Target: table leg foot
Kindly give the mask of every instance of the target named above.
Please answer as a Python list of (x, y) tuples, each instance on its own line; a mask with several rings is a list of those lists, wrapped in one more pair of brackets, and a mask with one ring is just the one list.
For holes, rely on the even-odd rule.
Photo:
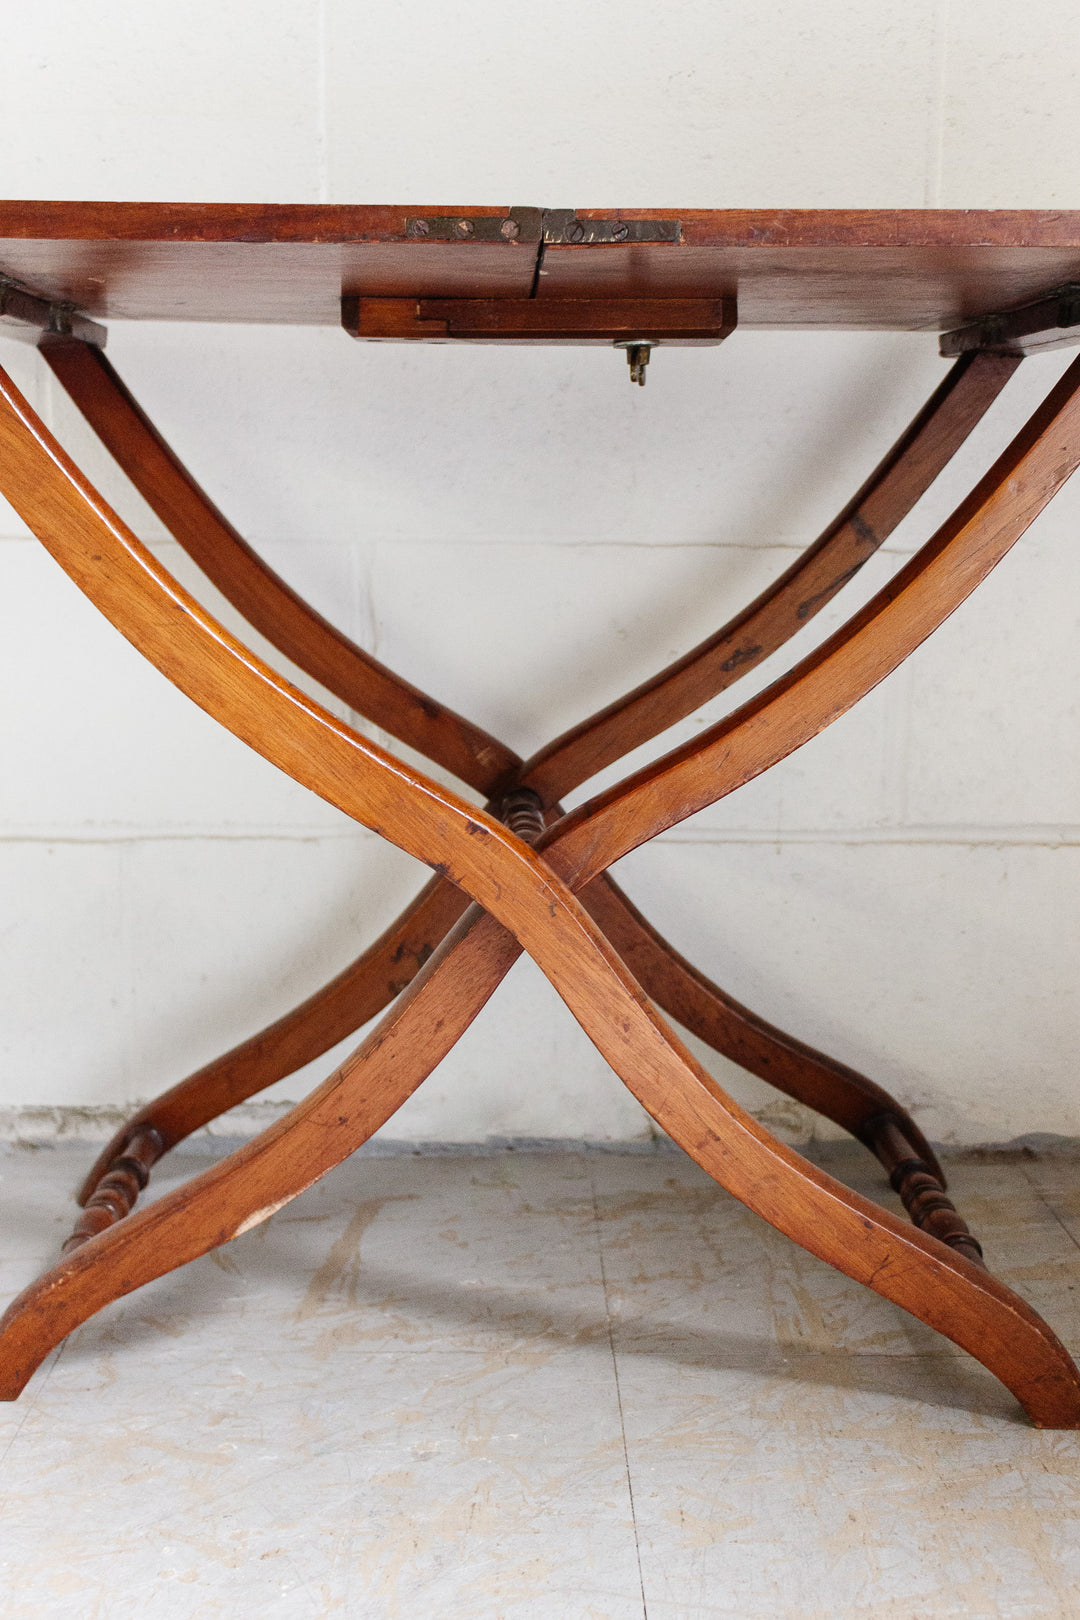
[(0, 1400), (13, 1401), (51, 1350), (103, 1306), (238, 1236), (268, 1218), (364, 1143), (408, 1098), (472, 1022), (521, 951), (511, 935), (475, 906), (353, 1055), (308, 1098), (261, 1135), (149, 1206), (116, 1220), (69, 1251), (15, 1299), (0, 1320)]
[(903, 1224), (792, 1152), (739, 1109), (687, 1056), (682, 1075), (626, 1069), (621, 1077), (666, 1132), (716, 1181), (804, 1249), (903, 1308), (968, 1351), (1009, 1388), (1037, 1428), (1080, 1429), (1080, 1374), (1064, 1346), (1037, 1313), (960, 1249), (949, 1246), (925, 1230)]

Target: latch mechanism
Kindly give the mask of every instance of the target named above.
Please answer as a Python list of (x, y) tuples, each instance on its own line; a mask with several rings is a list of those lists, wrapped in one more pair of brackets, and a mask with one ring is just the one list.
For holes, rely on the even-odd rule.
[(556, 280), (544, 282), (546, 254), (554, 248), (563, 267), (574, 263), (566, 249), (614, 249), (642, 244), (678, 246), (682, 241), (681, 222), (676, 219), (628, 219), (579, 216), (575, 210), (512, 208), (500, 215), (419, 215), (406, 218), (406, 237), (415, 242), (527, 246), (534, 252), (530, 291), (510, 297), (387, 297), (345, 293), (341, 305), (343, 327), (358, 340), (584, 344), (607, 343), (626, 351), (632, 382), (643, 386), (652, 349), (661, 344), (716, 345), (736, 327), (735, 295), (688, 298), (579, 293), (566, 296), (555, 290)]

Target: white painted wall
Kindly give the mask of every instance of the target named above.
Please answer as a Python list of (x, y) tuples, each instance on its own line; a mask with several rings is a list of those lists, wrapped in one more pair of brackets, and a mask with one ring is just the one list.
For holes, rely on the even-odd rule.
[[(188, 4), (50, 1), (9, 13), (0, 68), (0, 195), (15, 197), (696, 206), (1077, 206), (1079, 13), (1068, 0), (916, 0), (900, 12), (837, 0), (749, 3), (350, 4), (343, 0), (188, 0)], [(297, 587), (381, 657), (525, 752), (707, 634), (791, 559), (857, 485), (943, 372), (931, 336), (737, 334), (722, 350), (661, 353), (645, 391), (628, 388), (621, 361), (603, 351), (359, 348), (337, 331), (112, 326), (109, 354), (224, 510)], [(780, 768), (623, 863), (619, 877), (679, 946), (751, 1005), (893, 1087), (937, 1139), (985, 1142), (1039, 1130), (1078, 1134), (1080, 810), (1078, 486), (1065, 492), (970, 604), (860, 708)], [(425, 873), (248, 753), (141, 663), (3, 508), (0, 512), (0, 647), (4, 770), (0, 779), (0, 1104), (105, 1108), (151, 1094), (313, 990), (391, 919)], [(529, 964), (522, 965), (446, 1064), (387, 1130), (407, 1138), (642, 1135), (645, 1119)], [(871, 592), (940, 520), (1064, 367), (1063, 355), (1029, 362), (949, 473), (845, 596), (803, 633), (802, 653)], [(195, 576), (61, 400), (32, 350), (4, 340), (0, 358), (130, 521), (189, 583)], [(811, 1122), (714, 1059), (736, 1093), (797, 1137)]]

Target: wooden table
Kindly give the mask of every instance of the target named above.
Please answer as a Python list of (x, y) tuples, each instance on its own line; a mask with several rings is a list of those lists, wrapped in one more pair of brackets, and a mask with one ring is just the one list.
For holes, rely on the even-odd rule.
[[(949, 1201), (941, 1168), (912, 1118), (880, 1086), (759, 1019), (676, 954), (606, 875), (621, 856), (752, 779), (815, 735), (892, 671), (961, 603), (1023, 533), (1080, 461), (1080, 360), (1073, 365), (961, 506), (863, 609), (781, 678), (694, 738), (565, 815), (558, 800), (725, 689), (791, 638), (859, 569), (938, 475), (1029, 352), (1080, 337), (1080, 213), (643, 211), (23, 203), (0, 204), (0, 320), (30, 339), (108, 449), (182, 547), (255, 629), (337, 698), (486, 797), (484, 811), (377, 747), (290, 684), (212, 619), (120, 521), (7, 379), (0, 373), (0, 488), (46, 548), (117, 629), (201, 707), (290, 776), (432, 868), (435, 875), (399, 920), (319, 993), (138, 1111), (100, 1156), (81, 1191), (82, 1213), (59, 1261), (13, 1302), (0, 1324), (0, 1396), (13, 1399), (49, 1350), (101, 1306), (258, 1224), (356, 1149), (393, 1114), (462, 1035), (523, 949), (534, 958), (607, 1060), (662, 1127), (717, 1181), (806, 1249), (900, 1305), (971, 1352), (1012, 1390), (1036, 1425), (1080, 1428), (1080, 1374), (1048, 1325), (986, 1270), (978, 1243)], [(675, 664), (525, 759), (385, 668), (313, 611), (260, 561), (179, 463), (104, 357), (105, 318), (338, 324), (364, 340), (587, 342), (624, 346), (638, 382), (657, 343), (718, 343), (736, 326), (938, 330), (954, 366), (839, 517), (764, 594)], [(878, 1155), (912, 1218), (907, 1225), (807, 1163), (738, 1107), (692, 1057), (663, 1017), (842, 1126)], [(187, 1134), (325, 1052), (381, 1011), (384, 1018), (333, 1075), (261, 1136), (157, 1202), (132, 1212), (153, 1163)]]

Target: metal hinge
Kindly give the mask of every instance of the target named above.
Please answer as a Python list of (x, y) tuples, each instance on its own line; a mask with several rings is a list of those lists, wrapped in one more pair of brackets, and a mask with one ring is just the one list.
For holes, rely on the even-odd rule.
[(34, 342), (39, 341), (35, 333), (72, 337), (101, 348), (105, 348), (107, 333), (103, 326), (78, 313), (75, 305), (65, 301), (49, 300), (31, 292), (6, 275), (0, 274), (0, 330), (8, 329), (11, 336), (25, 336)]
[(545, 245), (580, 245), (634, 243), (678, 243), (681, 239), (681, 222), (677, 220), (626, 220), (579, 218), (574, 210), (545, 210), (543, 217), (543, 241)]
[(515, 206), (504, 215), (469, 216), (429, 215), (406, 218), (406, 233), (409, 237), (437, 241), (476, 242), (496, 242), (550, 246), (637, 243), (678, 243), (681, 239), (681, 222), (677, 220), (631, 220), (580, 218), (574, 209), (540, 209)]

